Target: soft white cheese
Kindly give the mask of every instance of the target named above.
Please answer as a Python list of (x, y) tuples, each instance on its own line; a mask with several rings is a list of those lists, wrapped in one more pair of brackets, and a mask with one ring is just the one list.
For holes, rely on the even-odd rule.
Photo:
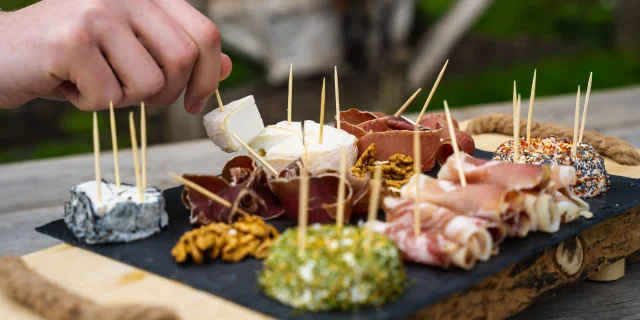
[[(113, 183), (107, 183), (104, 181), (101, 182), (101, 202), (98, 204), (97, 191), (97, 184), (95, 180), (91, 180), (75, 186), (76, 190), (85, 194), (91, 201), (94, 211), (102, 214), (111, 211), (118, 203), (127, 202), (138, 204), (141, 204), (140, 199), (138, 194), (138, 190), (136, 186), (126, 185), (121, 184), (120, 189)], [(143, 191), (143, 202), (148, 203), (154, 201), (158, 201), (158, 195), (155, 193), (148, 193)]]
[[(308, 164), (311, 174), (317, 174), (332, 170), (338, 171), (341, 157), (341, 147), (345, 148), (347, 155), (347, 166), (351, 167), (357, 161), (357, 139), (352, 135), (344, 131), (325, 125), (323, 129), (323, 142), (319, 141), (320, 125), (312, 121), (304, 121), (305, 140), (307, 147)], [(293, 122), (289, 125), (285, 120), (272, 126), (268, 126), (256, 137), (251, 141), (250, 146), (260, 154), (275, 170), (280, 171), (295, 160), (304, 158), (304, 149), (301, 126), (301, 122)]]
[(230, 153), (239, 151), (242, 147), (229, 133), (230, 130), (241, 139), (247, 143), (252, 140), (264, 130), (264, 124), (253, 96), (251, 95), (246, 97), (232, 102), (224, 106), (224, 112), (218, 108), (210, 112), (203, 117), (203, 123), (210, 139), (216, 145), (225, 152)]

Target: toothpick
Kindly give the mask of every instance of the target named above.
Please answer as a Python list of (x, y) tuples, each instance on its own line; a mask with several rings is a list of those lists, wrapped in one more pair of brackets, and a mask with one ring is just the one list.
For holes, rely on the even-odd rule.
[(114, 165), (116, 184), (117, 188), (120, 188), (121, 185), (118, 158), (118, 149), (117, 138), (115, 118), (114, 111), (113, 103), (114, 102), (110, 101), (110, 121), (112, 141), (112, 145), (114, 160)]
[(297, 231), (298, 241), (298, 255), (300, 256), (304, 255), (306, 244), (306, 239), (308, 215), (309, 188), (308, 171), (307, 152), (307, 148), (306, 143), (304, 146), (305, 150), (305, 154), (302, 160), (303, 168), (301, 168), (301, 172), (299, 194), (298, 221), (298, 227)]
[(586, 120), (588, 104), (590, 95), (592, 80), (592, 75), (593, 73), (591, 71), (590, 76), (588, 83), (587, 92), (586, 94), (583, 114), (578, 143), (582, 143)]
[(140, 171), (139, 164), (139, 160), (137, 152), (137, 141), (135, 125), (133, 112), (130, 112), (129, 119), (130, 129), (131, 141), (134, 163), (134, 168), (136, 179), (137, 188), (138, 190), (138, 194), (140, 202), (143, 202), (143, 195), (141, 183)]
[(262, 157), (255, 152), (250, 146), (239, 137), (237, 135), (230, 131), (227, 132), (240, 144), (265, 167), (270, 171), (274, 174), (272, 175), (278, 176), (278, 172)]
[(577, 151), (579, 130), (579, 125), (580, 103), (580, 86), (578, 86), (575, 109), (574, 124), (574, 126), (573, 143), (571, 152), (573, 156), (575, 156)]
[(514, 136), (514, 140), (513, 157), (514, 163), (518, 163), (519, 159), (519, 144), (520, 122), (520, 118), (521, 100), (521, 96), (519, 93), (517, 96), (517, 102), (515, 110), (514, 108), (513, 123), (514, 128), (513, 132)]
[[(223, 198), (209, 191), (197, 184), (187, 179), (177, 175), (169, 171), (168, 175), (174, 179), (182, 183), (189, 188), (198, 192), (225, 207), (232, 208), (232, 204)], [(241, 213), (248, 215), (250, 214), (241, 209), (237, 208), (236, 210)]]
[(220, 90), (216, 90), (215, 94), (216, 94), (217, 101), (219, 106), (220, 112), (224, 112), (223, 104), (221, 98), (219, 91)]
[(97, 113), (93, 111), (93, 133), (94, 155), (95, 176), (97, 188), (97, 203), (99, 204), (102, 202), (101, 183), (102, 182), (101, 175), (99, 153), (100, 155), (99, 131), (97, 117)]
[(337, 70), (337, 66), (335, 66), (334, 78), (335, 90), (336, 111), (336, 126), (339, 131), (341, 129), (340, 116), (340, 111), (339, 92), (338, 75)]
[(460, 182), (463, 187), (467, 185), (466, 178), (463, 172), (462, 167), (462, 161), (461, 156), (457, 142), (457, 139), (454, 130), (452, 119), (447, 101), (445, 99), (444, 103), (445, 111), (447, 117), (447, 121), (449, 132), (451, 139), (453, 150), (457, 165), (459, 177)]
[(417, 123), (419, 124), (421, 119), (424, 114), (437, 87), (441, 79), (448, 64), (448, 60), (447, 60), (444, 65), (432, 89), (422, 109), (416, 122)]
[(414, 207), (414, 235), (417, 239), (420, 233), (419, 201), (420, 195), (419, 188), (419, 184), (421, 172), (421, 153), (419, 131), (418, 127), (414, 125), (414, 138), (413, 145), (414, 167), (414, 175), (416, 179), (415, 184), (416, 184), (415, 188)]
[(293, 78), (292, 74), (293, 66), (291, 63), (290, 70), (289, 80), (288, 95), (288, 118), (287, 125), (291, 125), (292, 113), (292, 84)]
[(147, 183), (147, 138), (146, 121), (146, 117), (145, 106), (144, 102), (141, 102), (141, 153), (142, 175), (142, 189), (146, 189), (148, 184)]
[(527, 126), (526, 135), (526, 140), (528, 144), (530, 141), (531, 130), (531, 126), (533, 110), (535, 96), (536, 76), (537, 70), (538, 69), (534, 70), (534, 74), (532, 84), (528, 114)]
[(405, 110), (414, 100), (417, 96), (421, 90), (421, 88), (419, 88), (403, 105), (395, 114), (395, 116), (399, 117)]
[(341, 230), (344, 222), (344, 204), (346, 184), (346, 180), (347, 154), (346, 150), (342, 145), (341, 149), (340, 166), (340, 178), (338, 188), (338, 206), (337, 210), (336, 223), (338, 230)]
[(324, 123), (325, 103), (325, 87), (326, 81), (325, 83), (326, 78), (323, 78), (323, 83), (321, 97), (321, 104), (320, 119), (319, 144), (323, 144), (323, 129)]
[(376, 165), (374, 171), (373, 180), (371, 180), (370, 199), (368, 210), (368, 217), (367, 221), (372, 221), (376, 219), (377, 213), (378, 211), (379, 197), (381, 185), (381, 178), (382, 170), (381, 172), (382, 167), (380, 165)]

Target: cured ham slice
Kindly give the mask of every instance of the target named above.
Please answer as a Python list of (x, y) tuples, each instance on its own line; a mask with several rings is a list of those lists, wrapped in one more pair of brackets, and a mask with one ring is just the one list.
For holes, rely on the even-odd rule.
[(590, 207), (588, 203), (572, 193), (568, 186), (566, 188), (556, 191), (555, 196), (555, 200), (558, 206), (561, 215), (562, 223), (568, 223), (573, 221), (582, 216), (586, 218), (590, 218), (594, 215), (589, 211)]
[[(489, 258), (493, 249), (504, 239), (505, 233), (504, 229), (500, 224), (494, 223), (478, 218), (457, 214), (450, 210), (425, 202), (419, 203), (420, 223), (420, 227), (422, 231), (436, 232), (441, 233), (445, 236), (470, 249), (476, 259), (486, 262)], [(390, 223), (403, 225), (408, 229), (413, 230), (415, 201), (408, 199), (401, 199), (390, 197), (384, 199), (386, 211), (386, 220)]]
[(524, 209), (529, 214), (530, 220), (530, 230), (551, 233), (558, 231), (561, 223), (561, 212), (553, 196), (546, 193), (537, 194), (530, 192), (524, 192)]
[[(465, 154), (461, 155), (463, 173), (468, 183), (488, 183), (500, 185), (508, 188), (512, 190), (542, 189), (553, 186), (556, 189), (561, 189), (571, 184), (575, 176), (575, 169), (570, 166), (556, 166), (525, 164), (517, 164), (505, 162), (498, 160), (488, 160), (476, 158)], [(446, 162), (438, 173), (438, 179), (446, 180), (457, 183), (460, 183), (457, 165), (455, 158), (451, 157)]]
[(423, 174), (419, 174), (412, 177), (407, 184), (400, 189), (400, 193), (401, 197), (409, 199), (415, 199), (416, 187), (415, 183), (419, 183), (419, 200), (429, 202), (439, 206), (443, 206), (457, 213), (483, 218), (493, 222), (500, 222), (506, 220), (506, 214), (509, 207), (515, 205), (517, 208), (522, 200), (518, 192), (509, 191), (505, 188), (494, 184), (468, 184), (464, 188), (449, 181), (435, 179)]
[(375, 220), (367, 223), (367, 227), (376, 232), (383, 233), (394, 242), (401, 253), (403, 260), (415, 262), (443, 268), (448, 268), (452, 266), (456, 266), (465, 270), (470, 270), (474, 267), (476, 260), (470, 249), (455, 242), (447, 238), (441, 233), (428, 231), (420, 232), (419, 236), (415, 237), (413, 229), (400, 224), (387, 223)]

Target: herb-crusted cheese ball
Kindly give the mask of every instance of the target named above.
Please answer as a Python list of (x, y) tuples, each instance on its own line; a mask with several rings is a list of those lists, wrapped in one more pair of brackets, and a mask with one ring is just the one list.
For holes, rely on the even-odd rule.
[[(531, 164), (539, 164), (562, 165), (573, 166), (576, 170), (576, 179), (570, 188), (573, 193), (582, 198), (593, 197), (603, 194), (609, 190), (610, 186), (610, 181), (605, 166), (604, 158), (590, 145), (585, 143), (580, 143), (577, 147), (576, 156), (571, 155), (571, 149), (573, 145), (572, 140), (554, 136), (541, 139), (532, 138), (528, 144), (523, 138), (519, 142), (519, 147), (520, 153), (519, 158), (521, 162)], [(492, 159), (505, 161), (509, 162), (513, 162), (513, 140), (509, 140), (498, 147)]]
[(293, 228), (284, 232), (273, 245), (272, 249), (264, 263), (258, 281), (266, 295), (288, 306), (309, 311), (344, 310), (352, 310), (369, 306), (379, 306), (394, 300), (404, 292), (407, 284), (407, 278), (399, 252), (392, 241), (382, 234), (351, 226), (344, 226), (340, 236), (335, 225), (322, 225), (316, 224), (308, 227), (306, 250), (303, 256), (298, 256), (297, 241), (297, 229)]

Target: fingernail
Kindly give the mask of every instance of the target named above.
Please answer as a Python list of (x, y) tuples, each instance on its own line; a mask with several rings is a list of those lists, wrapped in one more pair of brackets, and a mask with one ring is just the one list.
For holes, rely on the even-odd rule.
[(207, 99), (202, 99), (194, 104), (189, 108), (189, 112), (192, 114), (196, 114), (202, 111), (207, 101)]

